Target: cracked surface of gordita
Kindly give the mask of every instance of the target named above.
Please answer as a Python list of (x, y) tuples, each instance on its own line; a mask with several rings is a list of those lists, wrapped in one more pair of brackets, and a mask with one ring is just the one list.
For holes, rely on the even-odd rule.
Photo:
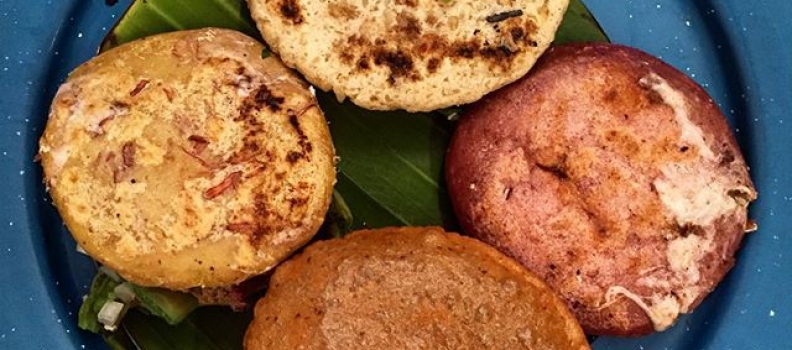
[(226, 286), (263, 273), (310, 240), (319, 228), (329, 205), (335, 179), (333, 146), (325, 119), (307, 85), (274, 57), (262, 58), (262, 45), (240, 33), (221, 29), (205, 29), (157, 35), (129, 43), (99, 55), (76, 69), (57, 92), (39, 150), (47, 187), (69, 231), (90, 256), (136, 284), (177, 289)]
[(313, 84), (326, 91), (332, 90), (339, 99), (348, 98), (361, 107), (377, 110), (404, 109), (408, 111), (426, 111), (473, 102), (486, 94), (523, 76), (551, 43), (568, 5), (568, 0), (499, 0), (495, 1), (461, 0), (448, 1), (436, 0), (363, 1), (357, 0), (329, 1), (297, 0), (248, 0), (251, 14), (264, 38), (273, 50), (278, 53), (286, 65), (297, 69)]
[(257, 302), (254, 318), (246, 332), (244, 344), (246, 350), (324, 349), (328, 350), (387, 349), (453, 349), (457, 350), (506, 349), (585, 350), (590, 348), (582, 330), (564, 303), (540, 278), (492, 247), (472, 238), (445, 232), (439, 227), (394, 227), (353, 232), (343, 238), (315, 242), (279, 266), (273, 274), (267, 295)]
[(608, 44), (579, 44), (551, 48), (526, 78), (487, 97), (470, 108), (460, 121), (447, 155), (446, 174), (454, 208), (465, 231), (499, 248), (539, 275), (564, 298), (589, 334), (639, 335), (670, 328), (680, 314), (691, 312), (714, 288), (734, 263), (735, 255), (746, 230), (752, 227), (747, 215), (747, 205), (757, 197), (740, 149), (723, 115), (707, 93), (687, 76), (652, 56), (632, 48)]

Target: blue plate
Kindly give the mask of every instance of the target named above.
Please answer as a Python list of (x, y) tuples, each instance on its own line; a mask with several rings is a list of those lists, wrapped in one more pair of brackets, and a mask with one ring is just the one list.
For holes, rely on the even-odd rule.
[[(701, 83), (719, 104), (734, 128), (761, 194), (750, 214), (759, 222), (760, 230), (746, 238), (736, 266), (718, 288), (692, 315), (682, 318), (675, 327), (658, 335), (637, 339), (597, 338), (594, 349), (789, 349), (792, 329), (792, 238), (786, 234), (792, 222), (792, 121), (785, 112), (792, 111), (792, 48), (789, 44), (792, 29), (785, 24), (792, 13), (792, 2), (781, 0), (748, 1), (736, 0), (590, 0), (586, 1), (613, 41), (641, 48), (660, 57)], [(104, 349), (100, 338), (76, 329), (76, 313), (94, 270), (89, 259), (76, 253), (75, 246), (48, 199), (41, 182), (41, 170), (33, 160), (53, 93), (69, 71), (95, 54), (99, 42), (129, 4), (129, 0), (107, 7), (103, 1), (56, 0), (0, 0), (0, 185), (0, 317), (0, 349)]]

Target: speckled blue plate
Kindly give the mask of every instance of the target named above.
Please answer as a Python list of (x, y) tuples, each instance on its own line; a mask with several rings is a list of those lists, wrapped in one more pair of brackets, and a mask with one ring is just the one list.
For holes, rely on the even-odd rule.
[[(787, 233), (792, 224), (792, 122), (787, 113), (792, 109), (792, 28), (789, 23), (792, 2), (785, 0), (586, 0), (588, 4), (613, 41), (641, 48), (666, 60), (702, 84), (717, 101), (735, 129), (761, 196), (752, 208), (752, 216), (759, 222), (760, 230), (747, 238), (734, 270), (692, 315), (682, 318), (675, 327), (658, 335), (637, 339), (597, 338), (594, 349), (792, 349), (792, 238)], [(95, 54), (99, 43), (130, 1), (126, 0), (108, 8), (102, 0), (0, 0), (0, 203), (0, 349), (104, 349), (100, 338), (76, 329), (76, 313), (94, 270), (89, 259), (76, 253), (75, 246), (45, 194), (41, 181), (41, 171), (33, 160), (53, 93), (69, 71)]]

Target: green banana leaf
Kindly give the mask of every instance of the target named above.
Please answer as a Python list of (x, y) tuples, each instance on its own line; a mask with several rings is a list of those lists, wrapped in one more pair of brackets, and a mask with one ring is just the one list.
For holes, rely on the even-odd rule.
[(562, 23), (556, 34), (554, 42), (555, 45), (574, 42), (608, 42), (609, 39), (592, 14), (580, 0), (572, 0), (565, 15)]
[(218, 307), (204, 307), (196, 310), (186, 319), (177, 325), (171, 326), (161, 318), (144, 314), (138, 309), (130, 310), (125, 317), (122, 326), (123, 330), (131, 341), (135, 344), (135, 348), (120, 348), (126, 350), (180, 350), (184, 349), (197, 350), (226, 350), (241, 349), (245, 330), (252, 317), (251, 313), (235, 313), (228, 308)]
[[(343, 224), (349, 229), (398, 225), (442, 225), (449, 229), (457, 228), (445, 187), (443, 173), (444, 156), (454, 125), (444, 113), (375, 112), (360, 108), (348, 102), (339, 103), (332, 94), (317, 92), (318, 100), (329, 122), (334, 143), (340, 159), (336, 189), (352, 222)], [(123, 326), (125, 334), (116, 333), (107, 342), (114, 349), (134, 350), (127, 345), (133, 343), (140, 349), (191, 349), (195, 350), (242, 349), (242, 335), (252, 315), (245, 313), (233, 313), (214, 308), (200, 308), (179, 325), (171, 326), (161, 320), (133, 310), (126, 316)], [(103, 50), (156, 33), (205, 27), (218, 27), (234, 29), (260, 39), (243, 0), (139, 0), (134, 2), (101, 45)], [(606, 41), (607, 37), (592, 15), (579, 0), (572, 0), (556, 37), (556, 43)]]
[(117, 45), (155, 34), (179, 30), (209, 27), (216, 27), (234, 29), (259, 39), (261, 38), (250, 16), (244, 0), (136, 0), (130, 7), (102, 43), (101, 47), (102, 51)]

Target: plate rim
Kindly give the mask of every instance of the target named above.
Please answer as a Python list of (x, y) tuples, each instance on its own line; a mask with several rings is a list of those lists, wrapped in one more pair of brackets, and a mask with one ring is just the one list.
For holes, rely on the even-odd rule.
[[(107, 9), (103, 8), (101, 2), (92, 2), (87, 5), (77, 0), (68, 0), (54, 6), (68, 11), (54, 11), (52, 16), (45, 22), (31, 24), (28, 30), (47, 28), (34, 35), (10, 37), (2, 33), (11, 33), (9, 24), (0, 24), (0, 37), (13, 48), (38, 48), (52, 54), (44, 59), (27, 64), (29, 71), (13, 76), (33, 80), (33, 86), (38, 86), (39, 90), (23, 101), (0, 101), (0, 110), (15, 116), (29, 115), (32, 111), (48, 109), (29, 102), (45, 100), (55, 92), (47, 88), (58, 75), (55, 65), (64, 59), (46, 49), (55, 50), (69, 42), (75, 42), (78, 38), (69, 35), (69, 28), (81, 22), (88, 11), (98, 11), (104, 15), (113, 14), (117, 15), (121, 8), (126, 8), (131, 0), (122, 0), (115, 7)], [(51, 261), (43, 243), (46, 239), (39, 219), (41, 215), (39, 205), (29, 205), (30, 201), (21, 212), (25, 220), (9, 231), (28, 233), (17, 237), (5, 238), (9, 248), (13, 248), (14, 252), (24, 257), (32, 256), (36, 264), (25, 268), (14, 268), (0, 275), (6, 278), (13, 274), (23, 274), (36, 277), (25, 281), (24, 285), (31, 289), (22, 291), (22, 297), (33, 295), (36, 299), (35, 307), (29, 317), (35, 317), (48, 320), (53, 317), (63, 320), (68, 319), (68, 311), (62, 300), (55, 300), (54, 297), (60, 295), (59, 286), (54, 284), (51, 279), (53, 268), (58, 262)], [(63, 348), (67, 345), (77, 349), (83, 344), (75, 334), (83, 334), (73, 326), (72, 331), (58, 323), (49, 330), (46, 337), (32, 338), (38, 343), (13, 343), (11, 332), (29, 332), (16, 326), (18, 322), (14, 319), (4, 315), (0, 319), (0, 345), (39, 346), (47, 348)], [(40, 166), (29, 164), (35, 151), (30, 147), (32, 136), (36, 141), (42, 130), (34, 131), (25, 128), (25, 146), (16, 160), (27, 173), (26, 177), (11, 176), (9, 166), (0, 166), (0, 178), (11, 178), (10, 186), (0, 190), (5, 196), (22, 190), (27, 198), (38, 198), (39, 193), (33, 190), (38, 179), (31, 176), (41, 176)], [(712, 332), (709, 342), (690, 345), (708, 349), (718, 349), (736, 345), (734, 338), (722, 334), (725, 328), (740, 326), (730, 323), (709, 328)], [(615, 25), (604, 18), (608, 18), (607, 6), (618, 6), (606, 0), (584, 0), (608, 33), (617, 34), (618, 29), (614, 29)], [(792, 100), (780, 100), (777, 106), (769, 107), (762, 104), (757, 100), (746, 101), (749, 117), (761, 113), (779, 115), (780, 111), (792, 107)], [(27, 14), (44, 12), (44, 6), (53, 6), (52, 1), (48, 4), (28, 4), (21, 0), (0, 0), (0, 14), (4, 6), (20, 9)], [(736, 58), (739, 68), (744, 69), (750, 80), (763, 75), (756, 71), (769, 69), (764, 65), (740, 56)], [(768, 30), (764, 42), (783, 44), (783, 36), (792, 36), (792, 31), (786, 27), (780, 28), (772, 26), (772, 20), (768, 20), (766, 25), (774, 30)], [(748, 161), (754, 164), (761, 165), (763, 170), (772, 171), (778, 167), (792, 170), (792, 159), (787, 159), (775, 168), (768, 165), (768, 161), (763, 154), (753, 154)], [(737, 266), (721, 284), (734, 289), (734, 278), (745, 278), (752, 266), (741, 266), (739, 261)], [(779, 4), (783, 9), (774, 11), (780, 19), (780, 13), (792, 13), (792, 3), (778, 0), (755, 5), (758, 12)], [(740, 28), (725, 28), (737, 45), (747, 45), (744, 41), (750, 41), (752, 37), (739, 35)], [(8, 304), (18, 298), (0, 298), (0, 306), (7, 310), (14, 310), (30, 305), (14, 305)], [(725, 10), (741, 8), (739, 0), (724, 0), (717, 7)], [(745, 255), (745, 250), (756, 248), (760, 239), (750, 235), (745, 242), (741, 257)], [(779, 49), (780, 59), (792, 62), (792, 51), (788, 47)], [(748, 129), (749, 137), (756, 139), (774, 131)], [(45, 45), (23, 42), (30, 37), (37, 37), (50, 45)], [(118, 18), (101, 18), (99, 22), (110, 28)], [(779, 345), (771, 339), (759, 344), (746, 342), (746, 345)], [(95, 33), (85, 33), (85, 40), (78, 44), (85, 48), (87, 38), (96, 38)], [(770, 188), (769, 184), (765, 184), (754, 177), (761, 193), (764, 187)], [(729, 305), (739, 302), (734, 295), (727, 294)], [(760, 201), (754, 208), (767, 208), (772, 204)], [(783, 220), (777, 216), (767, 221), (778, 224)], [(769, 172), (758, 176), (769, 178), (779, 173)], [(770, 88), (778, 90), (783, 84), (776, 82)], [(36, 322), (26, 322), (24, 326), (33, 328)], [(789, 72), (779, 75), (779, 79), (790, 76)], [(771, 11), (765, 14), (769, 18), (774, 18)], [(54, 30), (54, 37), (44, 37)], [(774, 334), (781, 335), (783, 330), (777, 330)], [(11, 259), (0, 258), (0, 262), (5, 262)], [(788, 283), (785, 290), (792, 291)], [(10, 206), (7, 200), (3, 209)], [(668, 4), (663, 1), (657, 1), (658, 4)], [(735, 18), (741, 15), (731, 13)], [(632, 5), (632, 1), (623, 1)], [(704, 1), (709, 5), (713, 1)], [(625, 43), (617, 39), (616, 42)]]

